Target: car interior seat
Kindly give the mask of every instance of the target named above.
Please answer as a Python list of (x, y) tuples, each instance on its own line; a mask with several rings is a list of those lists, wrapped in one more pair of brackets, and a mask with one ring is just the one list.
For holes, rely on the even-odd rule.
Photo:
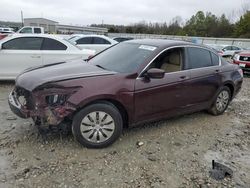
[(172, 52), (166, 56), (163, 60), (163, 62), (161, 66), (161, 69), (165, 70), (166, 73), (171, 72), (175, 72), (180, 70), (180, 68), (181, 56), (179, 51), (174, 51)]

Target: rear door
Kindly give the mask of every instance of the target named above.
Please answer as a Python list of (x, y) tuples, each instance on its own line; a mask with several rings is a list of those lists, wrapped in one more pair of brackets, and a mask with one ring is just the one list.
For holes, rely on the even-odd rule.
[(0, 77), (2, 77), (8, 79), (8, 78), (12, 79), (16, 77), (19, 73), (25, 69), (30, 67), (42, 65), (41, 44), (42, 46), (43, 38), (37, 37), (20, 37), (7, 41), (2, 44), (2, 48), (0, 51), (0, 60), (1, 58), (0, 65), (1, 65), (0, 72)]
[(214, 53), (209, 51), (209, 50), (198, 47), (189, 47), (187, 48), (188, 60), (187, 69), (191, 71), (191, 77), (187, 92), (186, 90), (186, 94), (190, 97), (186, 98), (190, 101), (188, 101), (189, 105), (194, 105), (208, 102), (209, 103), (216, 93), (218, 89), (221, 84), (221, 76), (220, 72), (221, 72), (220, 60), (217, 54)]
[(80, 49), (78, 53), (78, 50), (67, 49), (69, 48), (64, 44), (54, 39), (48, 38), (44, 38), (43, 45), (42, 43), (42, 48), (43, 64), (49, 64), (53, 63), (62, 62), (73, 59), (81, 58), (82, 56), (80, 52)]

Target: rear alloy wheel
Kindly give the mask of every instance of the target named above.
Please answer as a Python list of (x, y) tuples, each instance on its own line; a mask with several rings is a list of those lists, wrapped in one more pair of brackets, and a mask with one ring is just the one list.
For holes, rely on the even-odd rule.
[(213, 105), (209, 111), (211, 113), (214, 115), (220, 115), (224, 113), (228, 106), (230, 102), (231, 96), (231, 92), (229, 88), (225, 86), (220, 90), (220, 91), (217, 96)]
[(107, 103), (97, 103), (99, 104), (94, 104), (86, 107), (76, 114), (73, 121), (72, 130), (73, 134), (78, 142), (83, 145), (89, 148), (102, 148), (107, 146), (113, 143), (120, 135), (122, 131), (123, 121), (122, 123), (122, 118), (117, 108), (111, 104)]

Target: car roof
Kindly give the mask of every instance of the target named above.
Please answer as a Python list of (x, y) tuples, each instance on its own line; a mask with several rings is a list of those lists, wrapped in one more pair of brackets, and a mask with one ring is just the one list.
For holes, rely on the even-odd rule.
[(98, 37), (103, 38), (113, 43), (117, 43), (118, 42), (104, 35), (92, 34), (85, 34), (87, 35), (85, 35), (80, 36), (79, 34), (79, 38), (77, 40), (81, 38), (92, 37)]
[(202, 46), (200, 45), (199, 45), (192, 43), (184, 41), (175, 40), (159, 39), (138, 39), (134, 40), (131, 40), (123, 42), (126, 43), (133, 43), (138, 44), (147, 45), (163, 48), (173, 46), (187, 45), (198, 46)]
[(44, 37), (53, 39), (58, 40), (63, 40), (63, 37), (59, 36), (60, 35), (48, 34), (23, 34), (13, 33), (15, 34), (11, 34), (6, 37), (0, 41), (0, 43), (2, 43), (9, 40), (16, 38), (25, 37)]
[(13, 34), (8, 36), (13, 38), (24, 37), (44, 37), (57, 39), (61, 39), (63, 38), (58, 35), (50, 34), (21, 34), (15, 33)]

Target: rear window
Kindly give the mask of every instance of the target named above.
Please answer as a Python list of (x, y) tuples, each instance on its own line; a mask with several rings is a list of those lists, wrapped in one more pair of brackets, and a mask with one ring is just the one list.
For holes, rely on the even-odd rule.
[(93, 37), (93, 44), (112, 44), (110, 42), (102, 38), (98, 37)]

